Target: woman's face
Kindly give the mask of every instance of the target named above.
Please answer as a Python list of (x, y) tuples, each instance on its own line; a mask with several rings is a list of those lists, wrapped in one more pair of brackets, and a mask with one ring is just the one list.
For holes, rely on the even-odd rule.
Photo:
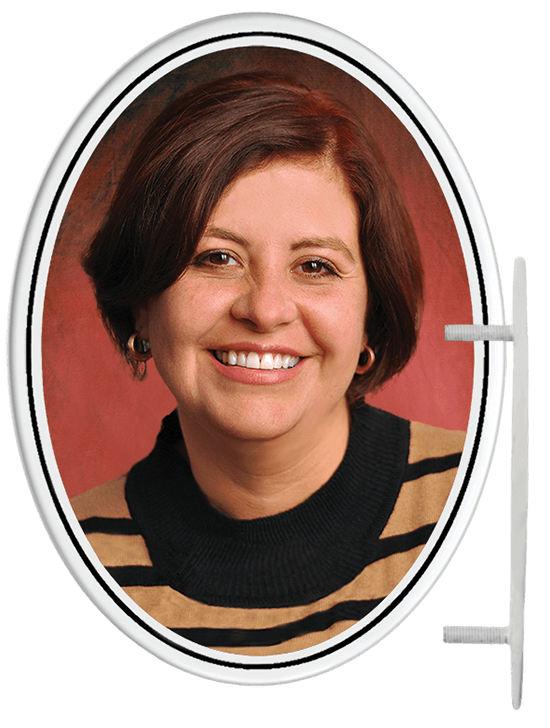
[(340, 171), (320, 160), (298, 162), (278, 161), (243, 175), (228, 187), (214, 211), (189, 267), (175, 284), (148, 303), (138, 316), (138, 333), (149, 341), (157, 369), (176, 399), (181, 416), (213, 435), (224, 433), (244, 440), (266, 440), (292, 432), (312, 432), (342, 415), (346, 391), (355, 372), (365, 336), (364, 327), (368, 294), (358, 238), (358, 218), (355, 203)]

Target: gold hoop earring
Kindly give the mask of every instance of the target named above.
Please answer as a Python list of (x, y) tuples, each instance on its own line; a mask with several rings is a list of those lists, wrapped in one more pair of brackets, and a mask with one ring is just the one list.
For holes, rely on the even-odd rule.
[(148, 340), (140, 339), (139, 340), (137, 332), (131, 335), (127, 343), (127, 349), (129, 357), (134, 360), (140, 362), (144, 362), (148, 360), (152, 357), (152, 353), (150, 349), (150, 344)]
[(362, 349), (359, 359), (358, 365), (356, 369), (356, 374), (360, 375), (364, 374), (371, 368), (374, 363), (375, 359), (375, 354), (372, 348), (366, 344), (365, 344)]

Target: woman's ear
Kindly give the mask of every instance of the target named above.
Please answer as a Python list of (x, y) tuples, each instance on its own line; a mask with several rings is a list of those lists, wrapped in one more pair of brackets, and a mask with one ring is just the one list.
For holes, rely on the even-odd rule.
[(146, 308), (141, 308), (134, 313), (135, 330), (130, 337), (126, 345), (126, 353), (129, 358), (135, 362), (147, 362), (152, 356), (149, 339), (148, 324), (148, 314)]
[(139, 339), (144, 340), (149, 340), (148, 319), (148, 311), (146, 307), (141, 307), (134, 312), (135, 330)]

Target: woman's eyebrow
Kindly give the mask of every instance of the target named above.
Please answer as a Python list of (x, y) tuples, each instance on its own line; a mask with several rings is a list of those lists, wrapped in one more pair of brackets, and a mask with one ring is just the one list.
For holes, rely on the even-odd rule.
[[(343, 253), (349, 258), (351, 262), (356, 263), (355, 257), (349, 248), (340, 238), (332, 237), (314, 237), (303, 238), (290, 246), (292, 251), (308, 248), (312, 248), (316, 249), (325, 248), (331, 249)], [(208, 227), (203, 235), (206, 237), (212, 237), (237, 243), (245, 247), (249, 247), (249, 243), (247, 239), (228, 229), (217, 227)]]
[(230, 241), (235, 242), (245, 247), (250, 246), (247, 240), (238, 234), (224, 228), (216, 227), (209, 227), (205, 230), (204, 237), (214, 237), (222, 240), (226, 240)]
[(354, 264), (356, 261), (354, 256), (349, 248), (341, 239), (332, 237), (313, 237), (304, 239), (290, 246), (292, 250), (297, 250), (305, 248), (327, 248), (344, 253)]

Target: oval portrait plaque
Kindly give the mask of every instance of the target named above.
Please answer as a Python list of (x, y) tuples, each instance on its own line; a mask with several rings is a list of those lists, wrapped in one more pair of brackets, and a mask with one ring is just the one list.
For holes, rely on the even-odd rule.
[(219, 18), (178, 31), (145, 50), (120, 71), (95, 96), (64, 139), (36, 199), (22, 244), (13, 303), (10, 359), (16, 424), (28, 476), (43, 519), (68, 568), (98, 607), (129, 636), (165, 661), (201, 676), (238, 683), (275, 683), (311, 676), (343, 662), (374, 645), (410, 613), (441, 574), (466, 529), (481, 492), (497, 432), (504, 373), (504, 344), (445, 342), (445, 324), (503, 324), (499, 278), (489, 236), (473, 187), (446, 133), (412, 88), (380, 58), (345, 36), (311, 22), (275, 15), (252, 14)]

